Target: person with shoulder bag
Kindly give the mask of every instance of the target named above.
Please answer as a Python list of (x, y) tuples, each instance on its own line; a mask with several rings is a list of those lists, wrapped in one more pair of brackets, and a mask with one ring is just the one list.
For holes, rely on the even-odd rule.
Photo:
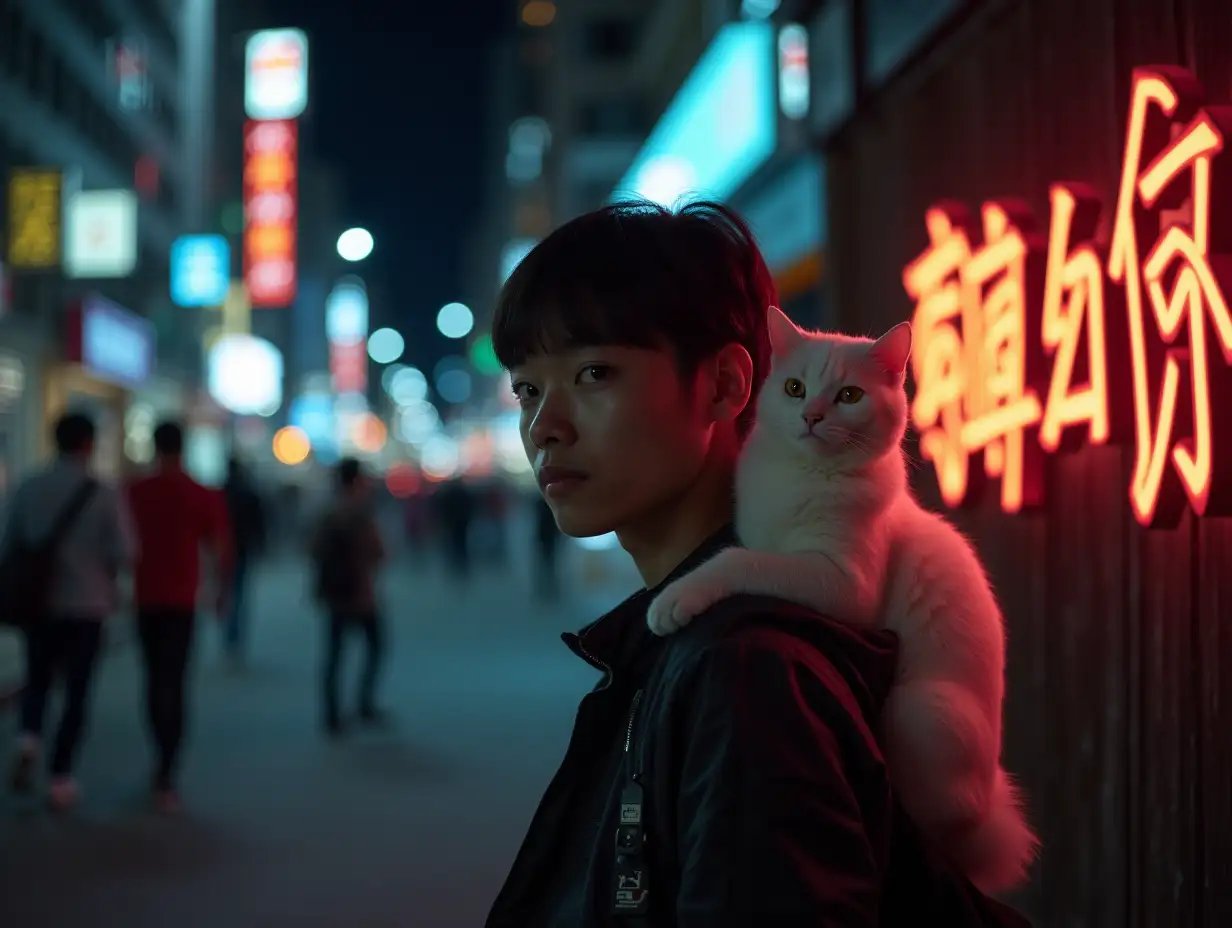
[(54, 678), (61, 677), (65, 687), (63, 710), (49, 760), (49, 800), (53, 808), (66, 809), (78, 800), (78, 789), (72, 772), (85, 728), (89, 698), (106, 618), (118, 607), (118, 576), (132, 564), (135, 552), (134, 535), (120, 494), (94, 479), (88, 466), (94, 450), (95, 426), (87, 416), (73, 413), (64, 415), (55, 426), (56, 461), (22, 485), (13, 500), (0, 553), (0, 612), (6, 622), (21, 627), (26, 642), (26, 679), (22, 695), (20, 735), (10, 785), (19, 793), (31, 790), (41, 747), (44, 713)]

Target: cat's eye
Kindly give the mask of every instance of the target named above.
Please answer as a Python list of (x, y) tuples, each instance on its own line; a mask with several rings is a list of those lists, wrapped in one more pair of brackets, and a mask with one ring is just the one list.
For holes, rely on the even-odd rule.
[(836, 397), (835, 402), (839, 404), (853, 404), (858, 402), (865, 395), (865, 391), (857, 386), (846, 386), (841, 388)]
[(784, 384), (784, 391), (789, 397), (796, 398), (803, 398), (807, 392), (804, 383), (800, 380), (796, 378), (787, 378)]

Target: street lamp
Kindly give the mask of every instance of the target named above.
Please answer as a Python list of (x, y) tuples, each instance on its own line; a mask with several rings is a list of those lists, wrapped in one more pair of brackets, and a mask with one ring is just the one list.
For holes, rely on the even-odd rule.
[(337, 250), (340, 257), (349, 262), (358, 262), (364, 260), (372, 253), (374, 246), (374, 241), (370, 232), (362, 228), (351, 228), (342, 233), (337, 242)]

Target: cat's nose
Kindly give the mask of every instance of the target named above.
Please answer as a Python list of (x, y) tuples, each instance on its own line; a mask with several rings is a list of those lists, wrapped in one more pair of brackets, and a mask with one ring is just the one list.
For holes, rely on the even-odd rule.
[(816, 425), (824, 420), (824, 414), (820, 413), (805, 413), (802, 416), (808, 430), (811, 431)]

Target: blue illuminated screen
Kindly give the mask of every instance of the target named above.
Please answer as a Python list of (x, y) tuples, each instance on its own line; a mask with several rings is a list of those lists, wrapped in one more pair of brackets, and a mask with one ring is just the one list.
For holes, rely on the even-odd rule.
[(767, 21), (731, 23), (723, 28), (704, 54), (653, 131), (639, 155), (614, 192), (613, 198), (642, 197), (669, 207), (683, 198), (727, 199), (774, 153), (777, 142), (776, 66), (774, 26)]

